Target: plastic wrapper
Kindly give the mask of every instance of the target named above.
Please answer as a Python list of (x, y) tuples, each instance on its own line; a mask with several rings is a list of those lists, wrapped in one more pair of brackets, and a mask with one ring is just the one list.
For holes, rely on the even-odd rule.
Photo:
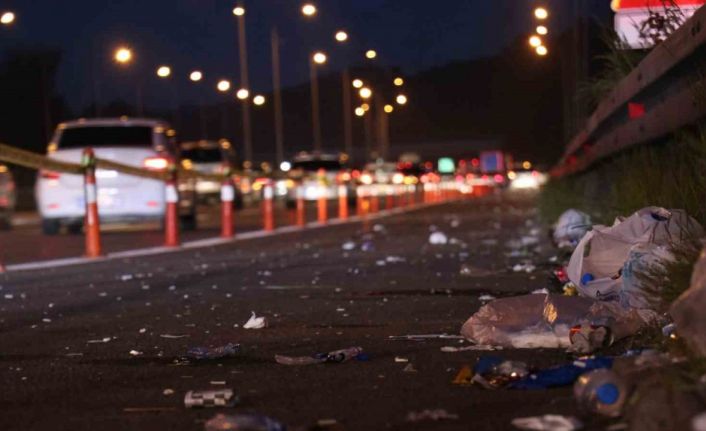
[(669, 312), (676, 326), (676, 331), (678, 336), (682, 337), (695, 352), (702, 356), (706, 356), (706, 314), (704, 311), (706, 308), (706, 248), (704, 248), (701, 253), (700, 257), (695, 266), (691, 277), (690, 288), (681, 295), (672, 305)]
[(554, 227), (553, 238), (558, 247), (575, 247), (581, 239), (591, 228), (591, 220), (589, 215), (580, 211), (574, 209), (570, 209), (561, 214)]

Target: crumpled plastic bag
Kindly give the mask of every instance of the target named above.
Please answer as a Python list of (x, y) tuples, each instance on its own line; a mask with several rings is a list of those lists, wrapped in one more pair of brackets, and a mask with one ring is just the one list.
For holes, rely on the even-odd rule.
[(677, 334), (684, 339), (689, 346), (698, 354), (702, 356), (706, 356), (706, 314), (704, 311), (706, 308), (706, 248), (704, 248), (701, 253), (700, 257), (695, 266), (691, 277), (690, 288), (680, 295), (677, 299), (671, 306), (669, 312), (676, 326)]
[(558, 247), (575, 247), (584, 235), (591, 229), (592, 223), (589, 215), (583, 212), (573, 209), (569, 209), (562, 214), (554, 225), (553, 238)]
[(647, 207), (638, 211), (626, 219), (618, 218), (611, 227), (597, 225), (583, 237), (572, 254), (567, 270), (568, 277), (577, 287), (582, 295), (598, 299), (617, 299), (623, 284), (621, 271), (633, 248), (639, 244), (652, 244), (658, 246), (668, 246), (679, 243), (687, 237), (704, 235), (702, 227), (682, 210), (669, 210), (659, 207)]
[(465, 322), (461, 329), (461, 334), (476, 344), (499, 346), (513, 348), (568, 348), (571, 344), (569, 336), (571, 328), (576, 325), (593, 324), (608, 326), (616, 340), (635, 333), (648, 321), (636, 310), (623, 308), (617, 301), (606, 302), (575, 296), (530, 294), (522, 296), (503, 298), (491, 302), (483, 306)]
[(512, 420), (512, 425), (522, 430), (547, 431), (572, 431), (581, 429), (583, 425), (577, 418), (551, 414), (541, 416), (518, 418)]
[(622, 287), (619, 293), (621, 304), (626, 307), (632, 307), (640, 309), (650, 309), (658, 299), (654, 296), (657, 292), (648, 291), (643, 284), (640, 274), (646, 274), (650, 271), (664, 268), (664, 264), (674, 260), (674, 256), (667, 246), (663, 246), (654, 244), (639, 244), (632, 247), (629, 252), (628, 257), (621, 271), (622, 281)]

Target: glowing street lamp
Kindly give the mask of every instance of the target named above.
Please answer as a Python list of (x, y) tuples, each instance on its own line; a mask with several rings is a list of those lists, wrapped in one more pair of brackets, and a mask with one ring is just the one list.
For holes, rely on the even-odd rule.
[(365, 54), (366, 58), (371, 59), (371, 60), (376, 58), (377, 56), (377, 52), (374, 50), (368, 50)]
[(10, 25), (15, 22), (16, 17), (14, 13), (10, 11), (5, 11), (7, 12), (3, 12), (0, 16), (0, 24), (5, 25)]
[(342, 43), (347, 41), (348, 39), (348, 35), (345, 31), (341, 30), (335, 34), (335, 38), (337, 41)]
[(548, 33), (548, 29), (546, 26), (542, 25), (538, 26), (537, 25), (536, 32), (537, 34), (542, 35), (547, 35)]
[(353, 87), (357, 89), (359, 89), (363, 87), (363, 81), (359, 79), (354, 79), (352, 82)]
[(529, 43), (531, 47), (536, 48), (542, 45), (542, 41), (540, 37), (536, 35), (534, 35), (529, 38)]
[(257, 106), (261, 106), (265, 104), (266, 100), (266, 98), (262, 95), (255, 95), (253, 99), (253, 103)]
[(384, 112), (388, 113), (388, 114), (393, 112), (394, 111), (394, 107), (392, 105), (388, 104), (384, 106)]
[(364, 112), (368, 112), (370, 109), (370, 105), (367, 103), (363, 103), (360, 107), (362, 108)]
[(217, 83), (217, 87), (218, 91), (222, 92), (226, 92), (231, 89), (231, 85), (230, 81), (226, 80), (221, 80)]
[(364, 87), (359, 90), (359, 94), (361, 98), (365, 99), (369, 99), (372, 95), (372, 91), (371, 89), (367, 87)]
[(314, 62), (315, 63), (321, 65), (321, 64), (325, 64), (327, 60), (327, 57), (325, 53), (319, 51), (313, 54), (312, 58)]
[(239, 100), (246, 100), (249, 96), (250, 95), (249, 90), (245, 89), (246, 88), (242, 88), (237, 91), (236, 96)]
[(168, 66), (160, 66), (157, 70), (156, 72), (158, 77), (162, 78), (166, 78), (170, 76), (171, 74), (171, 68)]
[(197, 82), (201, 81), (203, 77), (203, 73), (200, 71), (197, 70), (190, 73), (189, 78), (192, 82)]
[(404, 85), (404, 81), (403, 78), (399, 77), (396, 77), (393, 82), (395, 86), (399, 86), (397, 87)]
[(544, 20), (548, 18), (549, 15), (548, 10), (542, 7), (539, 7), (534, 10), (534, 14), (536, 18), (540, 20)]
[(548, 54), (548, 50), (545, 46), (541, 45), (537, 47), (536, 48), (536, 53), (540, 56), (545, 56)]
[(401, 94), (397, 96), (396, 99), (397, 104), (401, 105), (405, 105), (408, 101), (408, 100), (407, 96)]
[(233, 10), (233, 15), (240, 17), (240, 16), (244, 16), (245, 12), (245, 9), (241, 6), (236, 6)]
[(306, 3), (301, 7), (302, 14), (308, 17), (311, 17), (317, 14), (317, 10), (316, 6), (310, 3)]
[(125, 47), (119, 47), (115, 52), (114, 57), (115, 61), (121, 64), (125, 64), (129, 63), (132, 59), (132, 52), (129, 48)]
[(361, 117), (365, 115), (365, 110), (361, 107), (357, 107), (355, 110), (355, 115), (359, 117)]

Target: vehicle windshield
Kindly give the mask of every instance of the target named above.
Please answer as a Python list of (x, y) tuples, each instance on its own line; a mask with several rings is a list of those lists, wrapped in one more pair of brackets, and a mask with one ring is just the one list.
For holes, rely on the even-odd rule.
[(182, 159), (188, 159), (196, 163), (218, 163), (223, 161), (223, 156), (220, 149), (216, 148), (192, 148), (194, 149), (182, 150), (181, 155)]
[(335, 160), (311, 160), (307, 161), (295, 161), (292, 166), (292, 169), (305, 171), (310, 172), (314, 172), (323, 169), (327, 171), (338, 171), (343, 169), (342, 165), (339, 161)]
[(136, 126), (89, 126), (87, 127), (74, 127), (63, 130), (58, 146), (60, 148), (81, 148), (90, 147), (94, 148), (109, 147), (152, 147), (152, 127)]

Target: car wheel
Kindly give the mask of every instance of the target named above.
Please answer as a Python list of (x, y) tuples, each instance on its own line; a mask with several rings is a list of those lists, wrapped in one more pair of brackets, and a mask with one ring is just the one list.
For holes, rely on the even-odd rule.
[(181, 229), (187, 231), (193, 231), (197, 229), (197, 216), (195, 213), (180, 216), (180, 221)]
[(42, 219), (42, 231), (44, 235), (58, 235), (60, 228), (60, 221), (56, 219)]

